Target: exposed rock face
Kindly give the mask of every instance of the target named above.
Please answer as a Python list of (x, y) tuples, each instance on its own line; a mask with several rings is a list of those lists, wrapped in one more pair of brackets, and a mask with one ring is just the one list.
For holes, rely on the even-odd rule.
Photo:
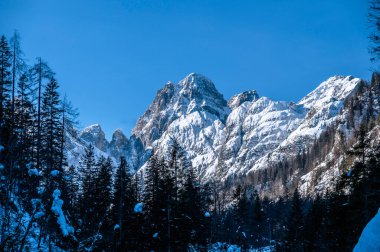
[(231, 98), (228, 102), (228, 106), (233, 110), (238, 107), (245, 102), (251, 102), (258, 99), (259, 97), (258, 93), (254, 90), (250, 90), (236, 95)]
[(118, 129), (113, 133), (112, 138), (112, 139), (109, 145), (110, 147), (110, 152), (111, 156), (116, 157), (114, 158), (120, 159), (120, 157), (130, 149), (130, 143), (129, 139), (125, 136), (121, 130), (122, 129)]
[(223, 122), (225, 121), (230, 111), (222, 95), (216, 89), (214, 85), (210, 80), (203, 76), (198, 74), (192, 73), (177, 84), (170, 82), (165, 85), (164, 88), (158, 91), (157, 95), (145, 113), (139, 119), (133, 131), (133, 135), (141, 139), (142, 143), (147, 147), (153, 145), (153, 142), (160, 138), (169, 127), (169, 125), (179, 118), (188, 116), (194, 112), (198, 112), (205, 115), (206, 114), (216, 118)]
[(98, 124), (94, 124), (85, 128), (81, 133), (80, 131), (79, 138), (80, 138), (87, 142), (92, 144), (92, 145), (100, 150), (105, 152), (108, 148), (108, 143), (105, 137), (105, 134), (101, 128), (102, 127)]
[(139, 139), (137, 139), (133, 136), (130, 138), (126, 137), (122, 131), (118, 129), (112, 134), (112, 140), (108, 142), (103, 131), (102, 131), (100, 126), (96, 124), (88, 127), (79, 133), (77, 130), (72, 129), (66, 132), (66, 140), (65, 144), (66, 148), (68, 161), (70, 165), (79, 165), (79, 161), (84, 154), (87, 146), (91, 144), (95, 147), (95, 155), (99, 157), (100, 156), (109, 157), (113, 160), (115, 165), (117, 165), (121, 157), (125, 157), (128, 162), (131, 171), (134, 172), (146, 162), (150, 155), (150, 150), (145, 148)]
[(257, 161), (265, 155), (272, 152), (276, 148), (300, 125), (306, 114), (306, 112), (303, 108), (288, 102), (281, 102), (273, 101), (266, 97), (262, 97), (251, 102), (246, 102), (233, 110), (227, 120), (226, 131), (228, 135), (221, 154), (221, 161), (219, 174), (224, 177), (244, 173), (245, 170), (253, 167)]

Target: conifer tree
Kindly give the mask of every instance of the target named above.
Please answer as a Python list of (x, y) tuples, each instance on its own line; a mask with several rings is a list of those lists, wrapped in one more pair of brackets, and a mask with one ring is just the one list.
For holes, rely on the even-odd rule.
[(33, 83), (37, 85), (36, 91), (37, 95), (37, 111), (35, 127), (36, 136), (35, 143), (35, 161), (37, 169), (40, 169), (41, 161), (41, 139), (42, 117), (41, 113), (42, 103), (43, 85), (44, 80), (51, 81), (54, 75), (53, 71), (50, 68), (46, 62), (39, 57), (35, 65), (31, 67), (30, 72), (30, 78)]
[(94, 210), (91, 215), (90, 222), (91, 223), (87, 226), (91, 229), (93, 237), (97, 240), (92, 244), (96, 245), (96, 249), (102, 249), (107, 250), (111, 248), (112, 238), (112, 220), (111, 216), (112, 190), (112, 177), (113, 163), (111, 158), (104, 158), (102, 155), (98, 160), (96, 164), (97, 170), (93, 183), (94, 183), (93, 190), (92, 194), (93, 194), (91, 206), (93, 206)]
[(164, 161), (160, 161), (160, 173), (162, 178), (159, 182), (159, 187), (161, 188), (159, 197), (163, 200), (164, 210), (166, 216), (162, 219), (164, 227), (162, 238), (161, 240), (163, 245), (163, 248), (169, 251), (173, 251), (176, 245), (174, 237), (179, 233), (176, 233), (176, 224), (177, 218), (176, 220), (178, 205), (176, 200), (178, 196), (177, 192), (176, 181), (173, 171), (166, 165)]
[(248, 214), (249, 208), (249, 204), (246, 195), (246, 187), (242, 186), (239, 184), (235, 190), (234, 193), (233, 197), (235, 202), (234, 217), (235, 225), (236, 230), (232, 230), (235, 232), (235, 237), (237, 244), (242, 245), (240, 246), (246, 247), (248, 242), (247, 237), (248, 234), (249, 236), (247, 223), (249, 212)]
[(159, 198), (160, 194), (160, 178), (161, 180), (160, 173), (160, 166), (158, 158), (156, 154), (154, 154), (149, 159), (145, 174), (144, 181), (144, 202), (147, 215), (150, 218), (146, 221), (150, 223), (149, 227), (155, 231), (157, 227), (155, 221), (159, 219), (161, 215), (160, 207), (163, 207), (159, 205), (161, 199)]
[[(144, 191), (143, 200), (145, 208), (144, 217), (145, 228), (149, 231), (149, 241), (148, 247), (154, 250), (159, 249), (162, 245), (161, 243), (166, 235), (166, 221), (167, 215), (166, 210), (166, 197), (163, 185), (163, 179), (167, 174), (167, 167), (164, 161), (158, 157), (156, 153), (152, 152), (155, 153), (149, 159), (145, 174), (144, 181)], [(155, 233), (157, 237), (153, 237)]]
[(15, 105), (15, 100), (17, 81), (20, 77), (21, 75), (25, 73), (26, 69), (26, 65), (24, 59), (24, 54), (21, 49), (20, 42), (20, 36), (18, 32), (14, 31), (13, 37), (11, 39), (12, 62), (12, 96), (11, 101), (12, 99), (11, 111), (12, 117), (14, 117)]
[(47, 84), (42, 98), (41, 121), (40, 160), (41, 169), (43, 178), (42, 183), (44, 187), (43, 202), (46, 210), (46, 214), (43, 219), (49, 239), (49, 244), (52, 242), (56, 243), (57, 239), (67, 235), (57, 223), (57, 218), (61, 218), (53, 208), (57, 201), (61, 201), (60, 197), (67, 199), (65, 196), (67, 187), (64, 177), (64, 172), (62, 158), (62, 145), (61, 141), (63, 132), (62, 130), (61, 119), (62, 114), (60, 104), (60, 96), (58, 92), (59, 87), (57, 81), (52, 77)]
[(53, 78), (47, 83), (47, 85), (43, 96), (42, 107), (42, 125), (41, 130), (42, 134), (41, 143), (41, 163), (43, 166), (43, 172), (47, 181), (47, 191), (51, 192), (56, 188), (62, 188), (63, 178), (63, 170), (61, 158), (62, 158), (62, 152), (61, 143), (63, 131), (62, 130), (62, 118), (61, 120), (62, 113), (60, 105), (60, 97), (58, 91), (59, 87), (57, 81)]
[(95, 199), (96, 215), (96, 219), (100, 219), (101, 217), (105, 216), (111, 204), (112, 200), (112, 194), (111, 196), (112, 188), (112, 172), (113, 166), (111, 158), (107, 158), (101, 157), (98, 161), (97, 165), (99, 172), (95, 181)]
[(72, 216), (75, 216), (74, 220), (79, 219), (80, 216), (78, 216), (80, 207), (79, 204), (79, 185), (80, 177), (78, 176), (78, 172), (75, 167), (72, 165), (68, 167), (68, 169), (64, 171), (64, 178), (66, 182), (67, 188), (66, 192), (67, 200), (67, 208), (69, 212), (70, 212)]
[(305, 236), (304, 251), (320, 251), (324, 247), (325, 250), (324, 244), (323, 235), (325, 231), (324, 229), (326, 222), (326, 211), (324, 207), (324, 199), (318, 194), (312, 202), (312, 204), (305, 218), (305, 227), (304, 232)]
[(200, 236), (201, 232), (201, 225), (203, 224), (204, 214), (201, 197), (198, 185), (196, 184), (194, 171), (193, 171), (192, 167), (188, 167), (186, 171), (186, 175), (185, 180), (183, 186), (180, 190), (179, 195), (179, 213), (180, 213), (178, 222), (179, 222), (178, 234), (179, 246), (180, 248), (185, 249), (189, 243), (201, 242), (202, 238), (205, 238)]
[(10, 99), (10, 93), (12, 81), (11, 68), (12, 65), (11, 60), (12, 55), (7, 41), (4, 35), (0, 37), (0, 126), (4, 126), (5, 107), (7, 102), (9, 103)]
[(130, 232), (138, 227), (132, 225), (137, 223), (136, 217), (133, 212), (134, 207), (136, 203), (135, 194), (131, 176), (129, 172), (129, 167), (127, 162), (125, 158), (121, 157), (119, 165), (117, 169), (114, 187), (113, 204), (112, 218), (115, 225), (114, 227), (115, 235), (115, 248), (120, 251), (125, 250), (136, 244), (136, 237), (136, 233)]
[(81, 187), (80, 203), (81, 231), (81, 237), (86, 239), (93, 235), (94, 225), (92, 216), (95, 210), (94, 201), (94, 183), (96, 176), (96, 166), (95, 168), (96, 163), (94, 151), (94, 147), (90, 144), (86, 149), (81, 161), (81, 170), (83, 178)]
[(258, 191), (255, 191), (253, 197), (252, 202), (253, 200), (252, 218), (251, 216), (252, 220), (247, 222), (251, 224), (251, 228), (247, 228), (250, 232), (250, 233), (254, 238), (254, 243), (257, 247), (261, 247), (263, 244), (262, 236), (263, 234), (264, 217), (263, 206), (260, 198), (257, 192)]
[(292, 200), (292, 204), (290, 213), (289, 217), (287, 221), (287, 227), (282, 251), (302, 251), (303, 247), (303, 230), (304, 226), (303, 221), (302, 204), (298, 190), (296, 189), (293, 194)]

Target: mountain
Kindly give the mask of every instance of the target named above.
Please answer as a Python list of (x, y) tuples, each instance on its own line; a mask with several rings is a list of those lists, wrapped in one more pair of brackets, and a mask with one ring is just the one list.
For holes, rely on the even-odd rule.
[(228, 105), (232, 110), (238, 107), (245, 102), (250, 102), (258, 99), (259, 97), (258, 92), (257, 94), (256, 90), (251, 90), (238, 94), (234, 96), (228, 101)]
[[(176, 84), (169, 82), (159, 91), (152, 103), (146, 111), (138, 120), (133, 132), (134, 135), (141, 140), (145, 147), (149, 147), (153, 145), (155, 141), (159, 139), (169, 129), (171, 124), (180, 121), (187, 125), (200, 123), (197, 119), (208, 121), (201, 127), (205, 127), (210, 122), (214, 120), (225, 121), (230, 111), (226, 101), (223, 97), (217, 90), (212, 82), (204, 76), (199, 74), (192, 73)], [(190, 119), (195, 112), (202, 118), (196, 118)], [(190, 121), (183, 121), (188, 118)], [(196, 121), (189, 122), (194, 119)]]
[(65, 146), (69, 165), (80, 166), (79, 161), (84, 154), (87, 146), (90, 145), (94, 146), (95, 154), (97, 157), (102, 156), (111, 158), (115, 165), (119, 163), (120, 157), (125, 157), (127, 160), (131, 171), (134, 172), (146, 162), (150, 155), (150, 150), (144, 148), (144, 147), (140, 140), (133, 136), (129, 138), (125, 136), (121, 129), (117, 129), (113, 134), (110, 143), (106, 138), (104, 132), (99, 124), (95, 124), (85, 128), (81, 131), (73, 129), (66, 131), (66, 137)]
[[(169, 82), (159, 91), (149, 107), (138, 120), (129, 139), (119, 129), (115, 131), (109, 143), (99, 125), (92, 125), (77, 134), (67, 146), (72, 156), (78, 157), (86, 145), (91, 144), (97, 148), (98, 154), (112, 157), (116, 162), (121, 156), (125, 156), (133, 170), (137, 170), (144, 165), (153, 149), (164, 153), (174, 139), (180, 144), (193, 164), (199, 178), (204, 182), (214, 180), (235, 182), (242, 179), (262, 188), (270, 184), (280, 192), (284, 191), (284, 185), (268, 182), (269, 178), (275, 178), (271, 172), (276, 165), (289, 159), (305, 155), (325, 130), (336, 123), (347, 119), (348, 114), (342, 114), (345, 102), (357, 92), (362, 80), (351, 76), (334, 76), (324, 82), (298, 102), (274, 101), (267, 97), (260, 97), (254, 89), (235, 95), (228, 102), (216, 88), (213, 82), (203, 75), (192, 73), (177, 83)], [(284, 175), (288, 182), (295, 178), (301, 180), (298, 167)], [(299, 186), (308, 191), (312, 191), (311, 184), (304, 183)]]
[[(292, 104), (293, 113), (298, 115), (297, 119), (285, 120), (292, 125), (294, 130), (287, 130), (284, 134), (288, 135), (274, 149), (263, 155), (252, 165), (243, 166), (243, 172), (250, 174), (251, 177), (254, 177), (258, 170), (264, 170), (288, 159), (297, 157), (301, 159), (306, 155), (315, 142), (327, 128), (341, 121), (345, 121), (347, 115), (342, 115), (344, 104), (349, 98), (355, 95), (360, 84), (365, 83), (360, 79), (351, 77), (335, 76), (320, 84), (317, 88), (302, 99), (296, 104)], [(302, 164), (297, 164), (293, 172), (293, 178), (299, 176), (298, 172), (301, 168)], [(315, 190), (314, 189), (306, 185), (302, 186), (306, 194)], [(292, 179), (291, 174), (286, 174), (288, 182)], [(322, 186), (320, 189), (323, 191), (328, 187)], [(278, 140), (278, 137), (273, 137), (273, 139)]]

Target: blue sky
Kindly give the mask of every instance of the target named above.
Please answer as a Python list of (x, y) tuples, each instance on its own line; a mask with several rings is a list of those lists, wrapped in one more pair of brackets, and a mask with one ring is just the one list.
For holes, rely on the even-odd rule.
[(100, 122), (109, 139), (114, 129), (121, 128), (128, 136), (138, 118), (147, 108), (158, 90), (169, 80), (177, 82), (191, 72), (201, 73), (213, 80), (217, 88), (227, 99), (237, 93), (250, 89), (256, 89), (260, 95), (279, 100), (297, 101), (324, 80), (333, 75), (351, 75), (368, 79), (370, 75), (370, 66), (368, 50), (367, 0), (249, 0), (245, 1), (201, 0), (40, 0), (0, 0), (0, 32), (9, 38), (15, 28), (22, 35), (22, 46), (31, 64), (36, 56), (42, 56), (55, 71), (62, 90), (79, 109), (81, 126)]

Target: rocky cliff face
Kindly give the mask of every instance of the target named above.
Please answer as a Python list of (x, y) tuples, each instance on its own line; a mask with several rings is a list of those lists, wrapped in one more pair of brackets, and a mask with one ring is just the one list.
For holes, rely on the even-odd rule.
[(260, 160), (250, 167), (247, 167), (249, 171), (266, 168), (269, 162), (277, 162), (291, 155), (295, 155), (310, 147), (313, 143), (327, 127), (336, 122), (342, 110), (345, 101), (357, 91), (357, 87), (363, 81), (360, 79), (351, 77), (335, 76), (320, 84), (317, 88), (296, 104), (291, 105), (296, 111), (300, 111), (303, 115), (297, 120), (289, 120), (288, 123), (294, 123), (294, 130), (288, 131), (288, 136), (269, 154), (263, 156)]
[(135, 170), (143, 166), (149, 155), (151, 148), (155, 147), (164, 152), (173, 138), (178, 141), (187, 154), (202, 181), (207, 181), (211, 179), (224, 180), (242, 178), (248, 175), (254, 176), (256, 170), (263, 170), (287, 158), (298, 155), (309, 148), (327, 127), (335, 123), (340, 117), (344, 102), (357, 91), (357, 87), (362, 81), (356, 78), (339, 76), (329, 78), (297, 103), (281, 101), (274, 101), (266, 97), (260, 97), (254, 89), (234, 96), (227, 102), (217, 90), (211, 80), (201, 75), (192, 73), (176, 84), (169, 82), (158, 92), (155, 98), (144, 114), (140, 117), (129, 139), (118, 129), (113, 135), (111, 142), (107, 142), (99, 125), (93, 125), (80, 132), (70, 148), (73, 153), (78, 152), (78, 146), (85, 144), (92, 144), (101, 152), (112, 157), (116, 160), (122, 156), (126, 157)]
[(157, 94), (152, 103), (144, 114), (139, 119), (133, 131), (133, 135), (140, 139), (145, 147), (152, 146), (154, 142), (160, 138), (168, 129), (172, 123), (179, 119), (187, 117), (195, 112), (203, 116), (208, 116), (219, 120), (223, 122), (225, 121), (230, 111), (222, 95), (216, 89), (213, 83), (208, 79), (201, 75), (192, 73), (182, 80), (177, 84), (170, 82), (165, 85)]
[(133, 136), (130, 138), (126, 137), (122, 131), (118, 129), (113, 133), (111, 141), (108, 142), (100, 125), (96, 124), (87, 127), (81, 131), (73, 129), (67, 132), (66, 133), (66, 140), (65, 145), (69, 164), (72, 165), (78, 166), (80, 158), (84, 155), (86, 147), (90, 145), (94, 146), (96, 156), (100, 156), (109, 157), (113, 160), (115, 165), (117, 165), (121, 157), (125, 157), (129, 164), (131, 171), (133, 172), (137, 170), (146, 162), (149, 157), (150, 150), (145, 148), (140, 140)]
[(79, 138), (80, 138), (87, 142), (91, 144), (95, 147), (104, 152), (108, 149), (108, 142), (106, 141), (105, 134), (101, 128), (100, 124), (95, 124), (85, 128), (84, 130), (79, 133)]
[(231, 98), (228, 102), (228, 106), (233, 110), (238, 107), (245, 102), (251, 102), (258, 99), (259, 97), (258, 93), (254, 90), (250, 90), (236, 95)]

